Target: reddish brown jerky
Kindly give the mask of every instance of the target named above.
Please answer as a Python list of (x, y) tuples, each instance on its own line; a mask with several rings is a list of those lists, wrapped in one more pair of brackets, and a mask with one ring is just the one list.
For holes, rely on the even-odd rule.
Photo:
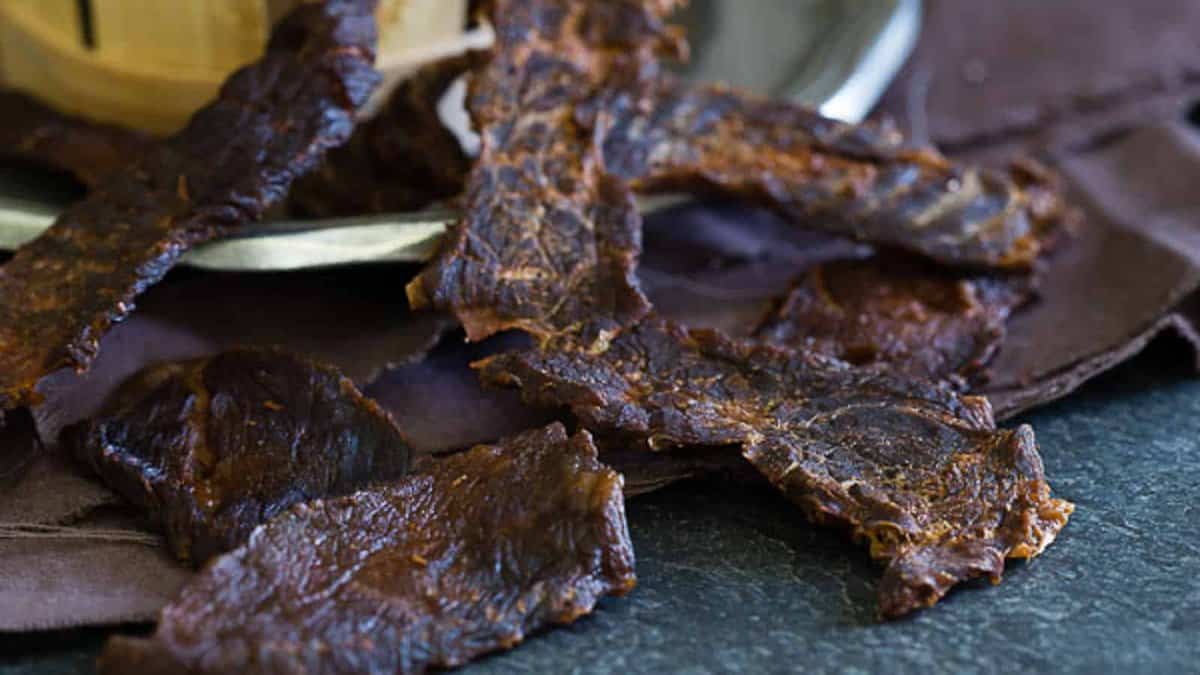
[(148, 639), (114, 639), (100, 660), (101, 673), (322, 673), (345, 672), (416, 673), (432, 668), (458, 666), (486, 652), (510, 648), (541, 627), (569, 623), (590, 612), (601, 595), (627, 593), (635, 584), (633, 553), (626, 526), (620, 476), (596, 461), (596, 450), (586, 432), (569, 438), (561, 425), (555, 424), (433, 463), (428, 473), (335, 500), (320, 500), (295, 507), (256, 531), (245, 545), (211, 564), (162, 612), (155, 635)]
[(575, 0), (497, 0), (489, 5), (498, 40), (489, 63), (472, 76), (467, 107), (482, 138), (482, 151), (466, 185), (464, 219), (447, 236), (433, 263), (407, 287), (412, 306), (451, 309), (464, 325), (469, 339), (478, 340), (505, 329), (520, 328), (544, 340), (566, 335), (598, 347), (649, 310), (633, 274), (640, 246), (640, 219), (630, 193), (624, 183), (603, 174), (594, 129), (595, 106), (607, 87), (639, 78), (656, 67), (655, 52), (678, 46), (678, 38), (660, 19), (676, 2), (669, 0), (620, 0), (598, 3)]
[(861, 260), (842, 260), (811, 267), (790, 293), (771, 311), (755, 334), (773, 343), (832, 356), (856, 365), (883, 363), (896, 372), (925, 379), (978, 379), (1002, 343), (1009, 314), (1028, 297), (1030, 281), (1023, 277), (961, 276), (906, 257), (878, 256)]
[(190, 246), (218, 237), (260, 217), (267, 208), (283, 199), (294, 178), (317, 165), (326, 150), (345, 142), (353, 128), (355, 111), (368, 97), (379, 79), (372, 67), (375, 36), (372, 0), (330, 0), (297, 8), (276, 27), (263, 58), (233, 75), (223, 86), (217, 100), (198, 111), (183, 131), (149, 149), (138, 162), (108, 177), (87, 198), (68, 209), (47, 232), (20, 248), (0, 273), (0, 409), (36, 403), (35, 384), (47, 374), (67, 365), (84, 371), (94, 359), (102, 334), (131, 311), (135, 297), (160, 279)]
[(65, 429), (62, 444), (113, 489), (148, 512), (162, 526), (173, 554), (196, 565), (243, 543), (254, 528), (299, 502), (351, 492), (370, 482), (401, 477), (409, 468), (411, 448), (388, 414), (337, 371), (278, 351), (234, 350), (209, 358), (152, 366), (129, 380), (114, 394), (109, 408), (92, 420)]
[(505, 353), (479, 364), (484, 381), (520, 387), (529, 402), (570, 408), (588, 428), (623, 434), (656, 449), (690, 445), (741, 445), (744, 456), (816, 522), (846, 526), (886, 567), (880, 589), (880, 612), (894, 618), (934, 603), (958, 582), (984, 574), (998, 581), (1006, 558), (1032, 558), (1051, 543), (1074, 507), (1051, 496), (1031, 429), (996, 430), (986, 399), (959, 395), (943, 387), (800, 352), (793, 352), (653, 319), (623, 333), (603, 355), (564, 350)]
[(975, 167), (956, 165), (930, 148), (911, 148), (891, 126), (850, 125), (831, 120), (798, 104), (761, 99), (719, 86), (696, 86), (667, 77), (613, 94), (604, 107), (609, 116), (602, 143), (606, 171), (631, 181), (637, 191), (683, 190), (707, 193), (715, 191), (770, 205), (804, 227), (913, 251), (948, 264), (990, 267), (1028, 267), (1040, 254), (1045, 231), (1057, 226), (1035, 211), (1034, 198), (1009, 177)]
[(470, 54), (430, 63), (398, 86), (379, 113), (359, 127), (347, 144), (331, 152), (323, 166), (298, 182), (291, 196), (291, 206), (303, 216), (323, 218), (416, 210), (460, 194), (471, 165), (457, 138), (443, 123), (437, 112), (437, 104), (452, 83), (471, 67), (477, 56)]
[(0, 91), (0, 159), (16, 160), (70, 173), (87, 187), (97, 186), (108, 175), (132, 162), (146, 149), (152, 146), (154, 140), (145, 134), (113, 125), (101, 124), (61, 113), (23, 93), (15, 91)]

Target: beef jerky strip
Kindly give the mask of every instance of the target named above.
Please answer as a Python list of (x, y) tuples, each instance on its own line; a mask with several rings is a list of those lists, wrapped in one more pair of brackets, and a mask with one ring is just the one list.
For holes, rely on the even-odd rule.
[(640, 191), (681, 190), (708, 192), (715, 190), (769, 204), (804, 226), (883, 245), (903, 248), (951, 265), (1027, 268), (1038, 256), (1045, 230), (1055, 227), (1032, 211), (1031, 196), (1007, 176), (974, 167), (956, 165), (931, 148), (909, 148), (890, 126), (844, 125), (794, 103), (768, 101), (719, 86), (698, 87), (665, 76), (643, 86), (616, 93), (604, 107), (609, 119), (602, 146), (606, 171), (629, 180)]
[(330, 153), (325, 164), (297, 184), (291, 197), (291, 206), (303, 216), (323, 218), (416, 210), (460, 194), (471, 165), (456, 136), (443, 123), (437, 111), (437, 104), (454, 81), (470, 68), (477, 55), (467, 54), (429, 64), (398, 86), (377, 116), (360, 125), (346, 145)]
[(93, 420), (67, 428), (61, 443), (95, 471), (106, 484), (148, 512), (162, 526), (174, 555), (197, 565), (244, 542), (254, 528), (296, 503), (353, 491), (372, 481), (401, 477), (409, 468), (411, 447), (387, 414), (336, 371), (275, 350), (234, 350), (210, 358), (154, 365), (127, 381), (114, 395), (110, 407)]
[(162, 614), (151, 639), (114, 639), (101, 657), (100, 673), (408, 673), (460, 665), (482, 654), (515, 646), (533, 631), (553, 624), (566, 624), (590, 612), (601, 595), (627, 593), (635, 584), (633, 555), (624, 514), (620, 476), (596, 461), (596, 450), (586, 432), (569, 438), (561, 425), (555, 424), (436, 462), (427, 474), (413, 475), (396, 484), (297, 506), (256, 531), (245, 545), (211, 563)]
[(113, 125), (97, 123), (61, 113), (21, 92), (0, 90), (0, 158), (27, 162), (72, 174), (87, 187), (94, 187), (110, 174), (131, 162), (153, 143), (153, 139), (141, 133)]
[(744, 456), (815, 522), (846, 526), (886, 567), (880, 589), (880, 609), (884, 617), (897, 617), (937, 602), (955, 583), (984, 574), (998, 582), (1006, 558), (1032, 558), (1051, 543), (1074, 507), (1051, 496), (1031, 429), (996, 430), (986, 398), (964, 397), (924, 381), (898, 378), (877, 369), (859, 368), (817, 355), (782, 350), (748, 341), (734, 341), (714, 331), (692, 330), (652, 318), (623, 333), (603, 355), (566, 350), (507, 353), (479, 364), (484, 381), (517, 386), (532, 403), (569, 406), (587, 428), (630, 435), (656, 449), (687, 445), (741, 445)]
[(69, 208), (46, 233), (22, 247), (0, 271), (0, 410), (35, 403), (34, 385), (46, 374), (68, 365), (84, 371), (94, 359), (101, 336), (132, 309), (134, 297), (163, 276), (189, 247), (231, 232), (282, 199), (295, 177), (316, 166), (327, 149), (341, 144), (350, 136), (357, 107), (365, 102), (379, 79), (372, 67), (375, 32), (371, 0), (330, 0), (297, 8), (277, 25), (262, 59), (234, 74), (223, 86), (217, 99), (196, 113), (183, 131), (148, 150), (138, 162), (110, 176), (84, 200)]
[(877, 256), (862, 260), (841, 260), (812, 267), (761, 324), (755, 335), (778, 344), (829, 355), (856, 365), (884, 363), (897, 372), (925, 379), (977, 380), (1002, 343), (1009, 314), (1030, 295), (1029, 282), (1025, 277), (965, 277), (904, 256)]
[(640, 247), (640, 219), (625, 183), (602, 174), (590, 116), (605, 87), (637, 77), (656, 62), (652, 54), (676, 43), (675, 34), (662, 23), (661, 16), (677, 3), (672, 0), (619, 0), (597, 3), (574, 0), (497, 0), (489, 4), (498, 39), (490, 63), (473, 75), (467, 105), (483, 147), (465, 191), (465, 217), (447, 236), (433, 263), (407, 287), (412, 305), (453, 309), (473, 341), (506, 329), (520, 328), (546, 341), (559, 336), (577, 337), (599, 348), (619, 330), (644, 315), (649, 307), (632, 273)]

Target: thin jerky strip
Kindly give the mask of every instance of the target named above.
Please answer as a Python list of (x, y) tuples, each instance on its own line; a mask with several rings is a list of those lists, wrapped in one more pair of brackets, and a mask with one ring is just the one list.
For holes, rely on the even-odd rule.
[(385, 412), (337, 371), (275, 350), (235, 350), (209, 358), (155, 365), (130, 378), (114, 395), (111, 407), (93, 420), (65, 429), (62, 444), (122, 496), (149, 512), (151, 519), (161, 524), (173, 554), (196, 565), (243, 543), (254, 528), (300, 501), (352, 492), (372, 481), (394, 479), (408, 472), (412, 448)]
[(800, 352), (792, 352), (652, 319), (624, 332), (603, 355), (563, 350), (514, 352), (493, 357), (478, 365), (485, 382), (518, 386), (531, 403), (569, 407), (589, 429), (625, 434), (658, 449), (690, 445), (741, 445), (744, 456), (815, 522), (845, 525), (886, 567), (880, 589), (880, 612), (894, 618), (937, 602), (955, 583), (984, 574), (998, 582), (1006, 558), (1032, 558), (1051, 543), (1074, 507), (1051, 496), (1031, 429), (996, 430), (986, 398), (956, 396), (950, 389)]
[(19, 91), (0, 91), (0, 159), (16, 160), (70, 173), (87, 187), (94, 187), (116, 170), (128, 165), (154, 143), (152, 138), (136, 131), (112, 125), (98, 123), (61, 113)]
[(336, 500), (319, 500), (295, 507), (256, 531), (244, 546), (212, 563), (162, 612), (155, 634), (149, 639), (115, 638), (101, 657), (100, 673), (419, 673), (431, 668), (458, 666), (486, 652), (511, 648), (539, 628), (571, 622), (590, 612), (601, 595), (628, 593), (635, 584), (633, 553), (626, 526), (620, 476), (596, 461), (596, 449), (586, 431), (570, 438), (559, 423), (435, 462), (428, 473)]
[(756, 336), (780, 345), (832, 356), (856, 365), (883, 363), (898, 373), (925, 379), (978, 380), (1003, 341), (1007, 318), (1030, 294), (1030, 281), (1023, 277), (962, 276), (907, 257), (878, 255), (867, 259), (834, 261), (810, 268), (785, 299), (773, 309), (756, 331)]
[(452, 309), (473, 341), (503, 330), (519, 328), (547, 341), (558, 336), (578, 337), (599, 348), (618, 331), (647, 313), (649, 307), (632, 274), (640, 248), (640, 219), (625, 183), (602, 174), (591, 118), (604, 88), (636, 78), (655, 63), (654, 52), (676, 44), (674, 35), (660, 19), (675, 3), (671, 0), (620, 0), (598, 3), (575, 0), (497, 0), (491, 4), (491, 16), (498, 38), (491, 61), (472, 78), (467, 107), (481, 136), (482, 151), (466, 187), (464, 220), (450, 231), (433, 263), (407, 288), (412, 306)]
[(452, 84), (472, 66), (478, 55), (468, 54), (428, 64), (398, 86), (378, 115), (361, 124), (347, 144), (331, 152), (324, 166), (299, 181), (291, 197), (291, 206), (305, 216), (321, 218), (416, 210), (460, 194), (472, 165), (454, 133), (445, 126), (437, 111), (438, 103)]
[(909, 148), (890, 126), (850, 125), (831, 120), (797, 104), (761, 99), (719, 86), (694, 86), (666, 76), (643, 86), (614, 94), (605, 106), (608, 119), (603, 149), (606, 171), (631, 181), (637, 191), (680, 190), (699, 192), (722, 191), (732, 196), (768, 204), (805, 227), (913, 251), (947, 264), (989, 267), (1027, 267), (1039, 256), (1044, 230), (1054, 227), (1033, 212), (1032, 197), (1006, 176), (978, 168), (956, 165), (931, 148)]
[(217, 100), (197, 112), (184, 130), (155, 146), (136, 163), (113, 175), (82, 201), (67, 210), (47, 232), (22, 247), (0, 271), (0, 409), (36, 403), (35, 384), (44, 376), (66, 365), (85, 371), (95, 356), (101, 336), (132, 309), (135, 296), (160, 279), (191, 246), (229, 233), (283, 199), (293, 180), (318, 164), (325, 152), (350, 137), (356, 109), (365, 102), (379, 79), (373, 68), (375, 33), (372, 0), (330, 0), (320, 4), (306, 4), (291, 13), (276, 27), (263, 58), (233, 75), (223, 86)]

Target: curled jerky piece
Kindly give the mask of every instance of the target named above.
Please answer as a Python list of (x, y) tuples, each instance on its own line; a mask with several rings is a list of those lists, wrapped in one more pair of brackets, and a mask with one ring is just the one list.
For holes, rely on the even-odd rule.
[(407, 473), (412, 449), (388, 415), (336, 371), (275, 350), (234, 350), (209, 358), (151, 366), (126, 382), (114, 395), (110, 407), (93, 420), (65, 429), (62, 444), (120, 494), (150, 512), (152, 519), (161, 523), (175, 556), (198, 565), (217, 554), (239, 546), (257, 526), (296, 503), (353, 491), (372, 481), (397, 478)]
[(15, 91), (0, 91), (0, 158), (19, 160), (70, 173), (86, 186), (93, 187), (114, 171), (134, 161), (154, 141), (148, 136), (129, 129), (94, 122), (61, 113), (23, 93)]
[(876, 256), (868, 259), (835, 261), (812, 267), (781, 303), (771, 311), (755, 333), (758, 337), (789, 347), (830, 355), (857, 365), (884, 363), (897, 372), (927, 379), (973, 378), (980, 375), (1003, 341), (1007, 316), (1028, 297), (1030, 282), (1026, 277), (961, 276), (912, 259), (895, 256)]
[(463, 323), (469, 338), (476, 341), (501, 330), (519, 328), (546, 340), (559, 336), (577, 337), (597, 347), (649, 310), (632, 271), (640, 249), (640, 218), (625, 183), (603, 174), (593, 126), (596, 103), (608, 86), (636, 79), (655, 65), (654, 52), (677, 45), (676, 35), (662, 23), (661, 16), (676, 3), (671, 0), (621, 0), (599, 3), (576, 0), (496, 0), (489, 5), (498, 40), (489, 63), (473, 75), (467, 106), (483, 145), (466, 187), (463, 221), (450, 231), (432, 264), (407, 287), (412, 306), (451, 309)]
[(569, 438), (561, 425), (555, 424), (433, 463), (428, 473), (412, 475), (397, 484), (297, 506), (256, 531), (245, 545), (210, 564), (161, 614), (155, 634), (149, 639), (114, 639), (100, 660), (101, 673), (322, 673), (345, 672), (409, 673), (460, 665), (484, 653), (513, 647), (533, 631), (552, 624), (566, 624), (590, 612), (601, 595), (627, 593), (635, 584), (633, 553), (625, 521), (620, 476), (597, 461), (596, 450), (586, 431)]
[(734, 196), (769, 204), (806, 227), (917, 252), (944, 263), (990, 267), (1027, 267), (1038, 257), (1046, 233), (1057, 223), (1044, 220), (1033, 204), (1034, 198), (1009, 177), (978, 168), (956, 165), (930, 148), (909, 148), (891, 127), (842, 124), (794, 103), (761, 99), (719, 86), (696, 86), (665, 76), (650, 83), (613, 94), (605, 106), (608, 121), (602, 141), (606, 171), (632, 181), (636, 190), (722, 191)]
[(297, 8), (276, 27), (263, 58), (231, 76), (214, 101), (196, 113), (183, 131), (149, 149), (137, 162), (111, 175), (84, 200), (69, 208), (46, 233), (20, 248), (0, 272), (0, 409), (35, 403), (34, 384), (45, 375), (66, 365), (84, 371), (94, 358), (100, 339), (110, 326), (132, 310), (135, 296), (160, 279), (190, 246), (221, 236), (260, 216), (285, 196), (293, 179), (317, 165), (326, 150), (345, 142), (353, 128), (355, 111), (367, 99), (379, 79), (372, 67), (375, 36), (372, 0), (329, 0)]
[(347, 144), (330, 153), (323, 166), (297, 183), (290, 200), (293, 208), (308, 217), (334, 217), (415, 210), (460, 194), (472, 164), (453, 132), (446, 127), (438, 114), (437, 105), (448, 89), (480, 57), (472, 53), (431, 63), (400, 84), (377, 115), (359, 126)]
[(901, 379), (877, 369), (853, 367), (834, 359), (728, 338), (713, 331), (691, 330), (653, 318), (622, 334), (603, 355), (563, 350), (514, 352), (493, 357), (478, 365), (486, 382), (519, 386), (530, 402), (569, 407), (588, 428), (632, 436), (656, 449), (687, 445), (740, 445), (745, 457), (816, 522), (843, 525), (868, 546), (872, 557), (887, 564), (880, 590), (880, 608), (884, 617), (896, 617), (936, 602), (957, 582), (984, 574), (998, 581), (1006, 558), (1032, 558), (1051, 543), (1074, 507), (1051, 496), (1031, 429), (996, 430), (985, 398), (954, 395), (949, 389), (919, 380)]

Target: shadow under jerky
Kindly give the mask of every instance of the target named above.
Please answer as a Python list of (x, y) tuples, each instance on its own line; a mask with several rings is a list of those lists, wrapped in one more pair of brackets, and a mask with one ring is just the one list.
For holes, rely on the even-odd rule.
[(323, 218), (416, 210), (460, 194), (472, 165), (453, 132), (444, 125), (436, 107), (450, 85), (483, 57), (471, 53), (432, 63), (399, 84), (379, 113), (359, 126), (345, 145), (330, 152), (324, 165), (299, 181), (289, 198), (291, 209), (306, 217)]
[(376, 403), (362, 396), (350, 381), (333, 370), (277, 351), (238, 350), (209, 358), (151, 366), (121, 386), (108, 409), (93, 420), (65, 429), (61, 444), (128, 500), (147, 510), (164, 529), (170, 549), (181, 559), (199, 565), (212, 556), (242, 544), (253, 529), (294, 504), (321, 497), (347, 493), (370, 482), (397, 478), (409, 470), (411, 448), (391, 419)]
[(18, 409), (4, 413), (3, 420), (0, 424), (0, 490), (7, 489), (21, 480), (34, 462), (38, 459), (42, 452), (42, 443), (34, 418), (28, 409)]
[(0, 159), (19, 161), (69, 173), (89, 188), (100, 185), (107, 176), (131, 163), (154, 142), (153, 138), (139, 132), (63, 114), (21, 92), (0, 90)]
[(435, 667), (454, 667), (484, 653), (513, 647), (538, 628), (569, 623), (591, 611), (601, 596), (626, 594), (635, 584), (633, 553), (626, 526), (620, 476), (597, 462), (595, 448), (586, 432), (570, 437), (557, 423), (436, 462), (428, 470), (391, 485), (297, 506), (256, 531), (242, 547), (213, 561), (162, 613), (155, 634), (149, 639), (118, 638), (110, 643), (100, 661), (101, 673), (352, 672), (417, 673)]
[(320, 5), (305, 4), (284, 18), (273, 32), (264, 57), (229, 77), (216, 99), (195, 113), (186, 128), (170, 138), (151, 145), (136, 163), (110, 175), (85, 198), (65, 211), (48, 231), (21, 247), (0, 271), (0, 408), (8, 409), (39, 402), (34, 386), (45, 376), (67, 365), (85, 371), (94, 359), (102, 336), (133, 309), (134, 298), (164, 275), (191, 246), (221, 236), (262, 215), (269, 207), (282, 200), (295, 177), (316, 166), (327, 149), (342, 144), (350, 135), (358, 107), (366, 101), (380, 77), (373, 69), (375, 30), (371, 0), (334, 0)]
[(87, 373), (59, 371), (38, 384), (45, 401), (34, 410), (43, 436), (55, 439), (63, 427), (96, 414), (115, 387), (132, 374), (154, 363), (210, 356), (235, 347), (280, 347), (298, 355), (334, 366), (361, 387), (366, 387), (387, 369), (419, 361), (456, 325), (444, 315), (409, 312), (402, 288), (394, 284), (395, 276), (408, 270), (391, 266), (268, 274), (181, 273), (147, 292), (139, 304), (139, 311), (112, 329), (102, 340), (100, 354)]
[(478, 364), (484, 381), (519, 387), (531, 403), (569, 407), (587, 427), (637, 438), (650, 450), (692, 445), (740, 445), (745, 457), (816, 522), (846, 526), (886, 567), (880, 589), (880, 612), (890, 619), (933, 604), (958, 582), (984, 574), (998, 582), (1006, 558), (1033, 558), (1054, 540), (1074, 506), (1051, 496), (1031, 429), (996, 430), (986, 399), (958, 396), (946, 388), (810, 354), (780, 350), (749, 341), (735, 341), (711, 331), (692, 330), (650, 318), (619, 336), (603, 354), (566, 350), (531, 350), (498, 355)]

